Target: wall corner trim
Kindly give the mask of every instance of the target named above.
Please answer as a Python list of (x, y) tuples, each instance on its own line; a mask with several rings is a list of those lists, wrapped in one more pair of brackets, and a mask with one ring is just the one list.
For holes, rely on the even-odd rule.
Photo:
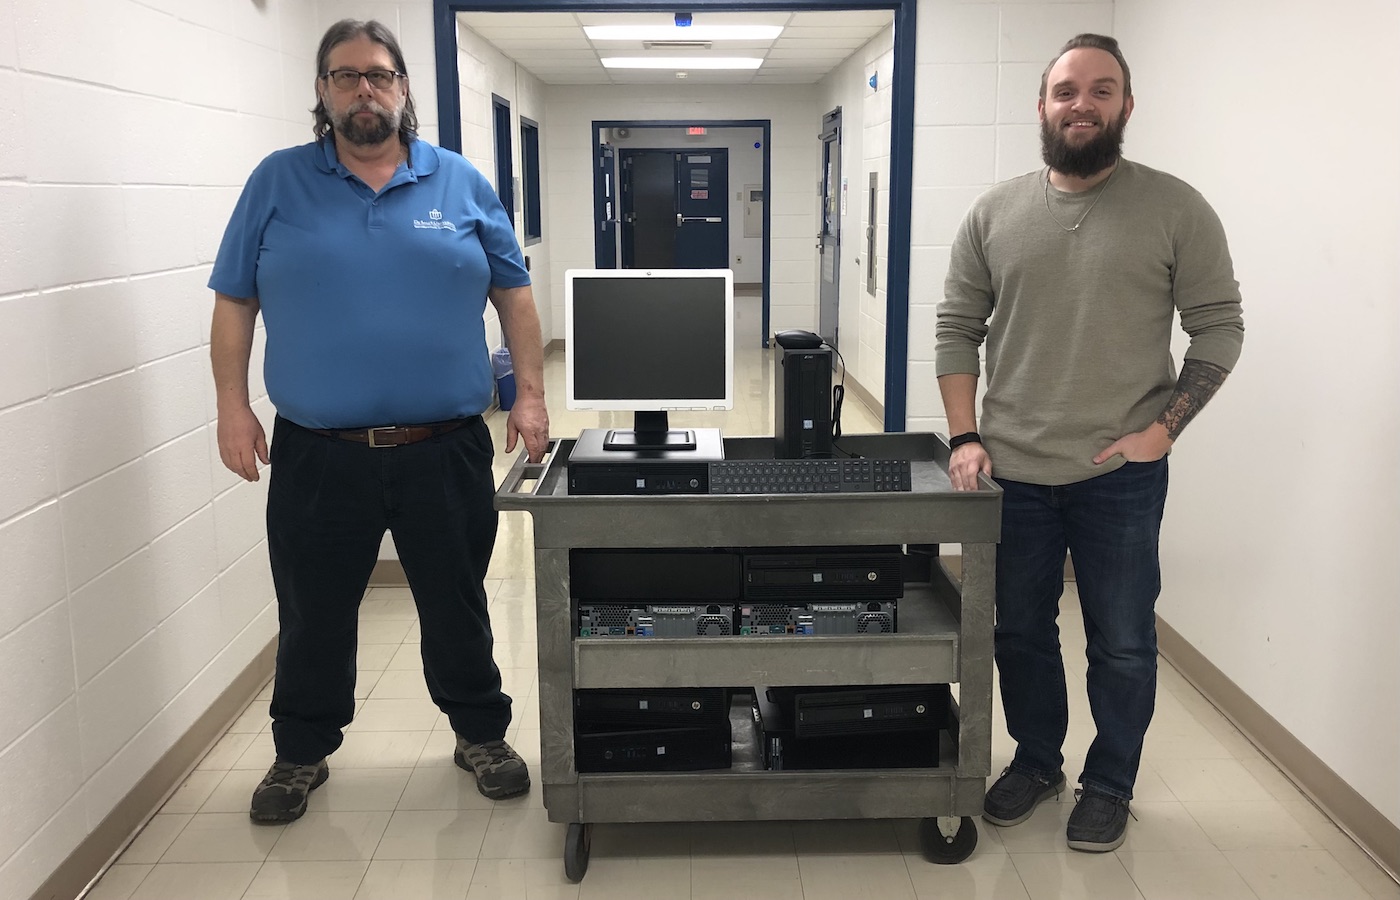
[(1313, 802), (1393, 878), (1400, 879), (1400, 828), (1387, 818), (1166, 622), (1157, 617), (1159, 652), (1228, 719)]
[(69, 855), (41, 887), (32, 894), (30, 900), (72, 900), (83, 895), (93, 880), (104, 873), (199, 763), (271, 677), (275, 668), (277, 640), (274, 636), (190, 727)]

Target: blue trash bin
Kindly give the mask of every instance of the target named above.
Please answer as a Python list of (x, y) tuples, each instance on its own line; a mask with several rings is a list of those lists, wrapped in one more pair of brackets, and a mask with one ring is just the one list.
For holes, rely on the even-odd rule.
[(510, 353), (507, 347), (500, 347), (492, 352), (491, 361), (493, 373), (496, 383), (499, 407), (503, 410), (508, 411), (512, 409), (516, 394), (516, 386)]

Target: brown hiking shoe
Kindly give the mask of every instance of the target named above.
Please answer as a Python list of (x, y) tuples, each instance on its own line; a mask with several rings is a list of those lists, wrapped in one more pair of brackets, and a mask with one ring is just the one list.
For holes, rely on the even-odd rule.
[(254, 822), (262, 824), (282, 824), (294, 821), (302, 816), (306, 810), (309, 793), (327, 780), (329, 772), (325, 759), (310, 765), (300, 765), (280, 760), (274, 762), (266, 776), (253, 793), (250, 810), (250, 817)]
[(454, 759), (458, 766), (475, 774), (479, 793), (491, 799), (499, 799), (526, 793), (530, 787), (530, 780), (525, 761), (503, 740), (487, 741), (475, 745), (458, 735)]

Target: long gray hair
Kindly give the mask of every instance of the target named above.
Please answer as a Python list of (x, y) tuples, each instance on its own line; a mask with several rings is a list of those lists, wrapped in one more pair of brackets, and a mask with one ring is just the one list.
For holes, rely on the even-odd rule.
[[(393, 33), (377, 20), (362, 21), (351, 19), (344, 19), (331, 26), (322, 38), (316, 57), (316, 74), (318, 78), (326, 74), (329, 54), (338, 45), (363, 36), (384, 47), (392, 58), (396, 71), (404, 75), (408, 74), (403, 53)], [(400, 141), (406, 146), (415, 138), (418, 126), (410, 85), (407, 93), (398, 132)], [(314, 118), (313, 133), (318, 140), (323, 139), (333, 131), (332, 120), (323, 100), (318, 95), (316, 104), (312, 111)]]

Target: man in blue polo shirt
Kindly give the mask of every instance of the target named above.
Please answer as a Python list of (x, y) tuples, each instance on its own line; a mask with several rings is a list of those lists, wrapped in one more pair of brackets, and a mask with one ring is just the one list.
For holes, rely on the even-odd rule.
[[(540, 324), (514, 229), (489, 182), (461, 156), (419, 141), (403, 55), (393, 35), (378, 22), (344, 20), (328, 29), (317, 54), (315, 142), (270, 154), (251, 174), (228, 226), (208, 285), (215, 291), (211, 352), (218, 398), (218, 440), (223, 464), (245, 479), (258, 480), (258, 462), (272, 465), (267, 511), (269, 552), (279, 606), (279, 648), (271, 711), (277, 759), (253, 793), (250, 814), (254, 822), (288, 823), (305, 813), (308, 793), (328, 778), (327, 756), (339, 747), (353, 712), (358, 608), (386, 529), (392, 533), (420, 615), (424, 672), (430, 695), (457, 733), (455, 763), (475, 774), (479, 792), (493, 799), (525, 793), (531, 785), (525, 763), (503, 739), (511, 719), (511, 699), (501, 691), (483, 583), (496, 535), (491, 440), (480, 416), (492, 399), (492, 379), (482, 317), (487, 299), (495, 306), (515, 370), (518, 394), (507, 423), (506, 451), (522, 440), (531, 460), (540, 460), (548, 442)], [(259, 310), (266, 330), (265, 384), (277, 412), (270, 457), (263, 430), (248, 404), (248, 363)]]

